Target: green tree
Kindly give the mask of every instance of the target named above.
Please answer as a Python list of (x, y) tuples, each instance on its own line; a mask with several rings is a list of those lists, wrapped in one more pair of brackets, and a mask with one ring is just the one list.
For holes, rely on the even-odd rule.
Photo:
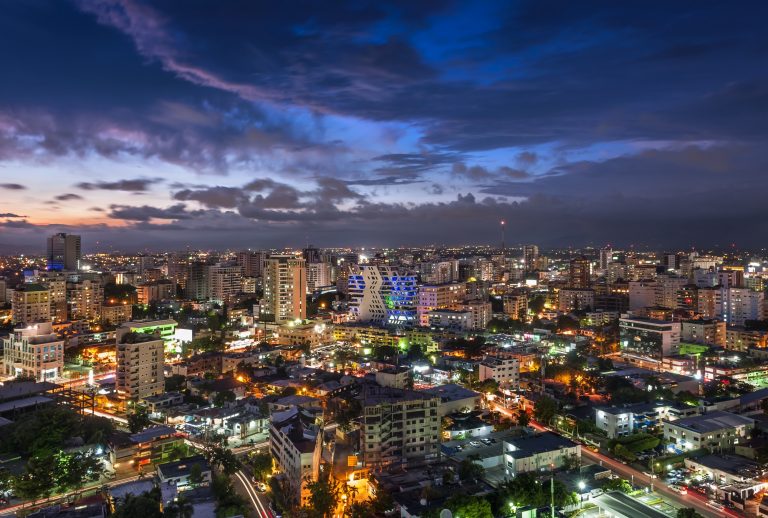
[(476, 480), (482, 477), (485, 471), (485, 469), (475, 461), (479, 458), (476, 456), (471, 456), (461, 461), (458, 470), (459, 477), (462, 481), (471, 480)]
[(605, 481), (602, 487), (603, 491), (620, 491), (624, 493), (630, 493), (633, 489), (630, 483), (626, 480), (619, 478), (612, 478)]
[(451, 510), (454, 516), (465, 518), (493, 518), (493, 515), (490, 502), (485, 498), (477, 496), (463, 495), (456, 495), (449, 498), (445, 503), (445, 507)]
[(117, 503), (115, 511), (111, 518), (134, 518), (138, 517), (145, 518), (163, 518), (163, 514), (161, 510), (160, 502), (155, 496), (150, 493), (146, 493), (136, 496), (129, 493), (126, 497)]
[(194, 511), (194, 507), (191, 502), (190, 502), (182, 496), (177, 498), (177, 500), (165, 508), (163, 514), (164, 518), (192, 518)]
[(237, 399), (235, 393), (231, 390), (225, 390), (216, 393), (214, 397), (213, 402), (214, 406), (219, 407), (223, 407), (227, 403), (233, 402)]
[(525, 427), (530, 423), (530, 418), (529, 414), (525, 411), (521, 410), (518, 415), (517, 424), (518, 426)]
[(22, 498), (35, 500), (41, 497), (47, 497), (51, 495), (55, 488), (55, 482), (54, 473), (51, 467), (55, 461), (51, 455), (42, 457), (33, 457), (28, 460), (25, 472), (13, 479), (13, 490), (16, 495)]
[(499, 390), (499, 382), (492, 378), (488, 378), (480, 382), (476, 385), (476, 390), (481, 391), (479, 392), (484, 393), (493, 394)]
[(694, 508), (680, 508), (677, 512), (677, 518), (703, 518), (703, 516), (697, 512)]
[(127, 415), (128, 427), (132, 433), (137, 433), (148, 427), (151, 423), (147, 409), (144, 406), (136, 405), (133, 412)]
[(206, 454), (210, 462), (216, 465), (227, 475), (232, 475), (240, 469), (240, 463), (235, 454), (230, 450), (218, 445), (211, 445), (206, 450)]
[(245, 515), (248, 507), (246, 501), (236, 493), (228, 476), (222, 474), (214, 476), (212, 488), (217, 500), (216, 513), (216, 518), (226, 518), (240, 514)]
[(61, 452), (53, 457), (53, 466), (52, 470), (56, 486), (62, 491), (76, 490), (81, 488), (86, 482), (99, 480), (104, 471), (104, 466), (102, 461), (92, 452), (79, 452), (70, 454), (65, 452)]
[(332, 516), (338, 504), (341, 494), (340, 484), (330, 476), (330, 471), (323, 471), (318, 478), (318, 480), (307, 483), (307, 488), (310, 494), (309, 502), (310, 504), (305, 510), (309, 516), (320, 518), (327, 518)]
[(534, 403), (534, 418), (540, 423), (547, 425), (551, 422), (558, 409), (558, 405), (555, 400), (547, 396), (542, 396)]
[(272, 456), (268, 453), (259, 453), (249, 457), (249, 463), (257, 480), (263, 481), (272, 472), (273, 466), (273, 461)]

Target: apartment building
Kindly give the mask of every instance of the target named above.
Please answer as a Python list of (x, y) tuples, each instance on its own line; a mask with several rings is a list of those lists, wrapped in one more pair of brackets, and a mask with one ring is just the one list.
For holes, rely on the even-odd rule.
[(725, 346), (726, 342), (726, 324), (722, 321), (711, 319), (700, 319), (696, 320), (686, 320), (681, 322), (681, 342), (694, 343), (719, 346)]
[(156, 334), (148, 334), (120, 331), (126, 328), (119, 328), (117, 334), (116, 359), (116, 391), (127, 399), (136, 400), (163, 393), (165, 388), (164, 369), (164, 340)]
[(680, 343), (681, 323), (649, 319), (631, 318), (621, 318), (619, 322), (620, 336), (620, 343), (622, 352), (660, 360), (664, 356), (675, 354)]
[(363, 426), (361, 432), (363, 448), (363, 458), (366, 466), (375, 469), (395, 464), (416, 465), (427, 464), (438, 460), (440, 448), (440, 422), (439, 409), (441, 398), (427, 393), (370, 385), (365, 385), (362, 392)]
[(265, 306), (265, 312), (274, 315), (275, 322), (282, 323), (292, 320), (306, 318), (306, 301), (307, 287), (306, 264), (304, 259), (291, 255), (273, 255), (267, 260), (264, 286)]
[(26, 325), (41, 322), (51, 322), (50, 292), (46, 287), (40, 284), (34, 283), (27, 283), (19, 286), (13, 291), (12, 302), (12, 319), (15, 324)]
[(503, 297), (503, 312), (513, 320), (519, 320), (517, 319), (525, 320), (527, 315), (528, 305), (528, 299), (526, 294), (505, 294)]
[(61, 376), (64, 368), (64, 342), (53, 330), (52, 322), (48, 321), (32, 324), (15, 329), (11, 335), (3, 341), (3, 356), (4, 374), (13, 377), (30, 377), (38, 381), (52, 381)]
[(84, 278), (73, 280), (67, 282), (67, 302), (69, 310), (69, 318), (73, 320), (78, 320), (99, 321), (102, 317), (101, 312), (104, 300), (104, 289), (101, 281)]
[(428, 316), (429, 312), (439, 309), (456, 309), (463, 299), (466, 293), (466, 287), (464, 283), (452, 283), (433, 285), (423, 285), (418, 287), (417, 317), (421, 326), (426, 326), (430, 325)]
[(503, 385), (513, 388), (519, 387), (520, 362), (517, 358), (488, 356), (479, 365), (479, 382), (488, 379), (493, 379)]
[(558, 310), (562, 312), (569, 312), (582, 310), (593, 309), (595, 304), (595, 295), (594, 290), (590, 289), (566, 288), (561, 288), (558, 293)]
[(296, 407), (272, 414), (269, 430), (269, 441), (271, 454), (281, 475), (288, 484), (290, 500), (297, 505), (308, 505), (310, 496), (307, 484), (318, 479), (321, 460), (321, 431), (315, 422), (315, 416)]

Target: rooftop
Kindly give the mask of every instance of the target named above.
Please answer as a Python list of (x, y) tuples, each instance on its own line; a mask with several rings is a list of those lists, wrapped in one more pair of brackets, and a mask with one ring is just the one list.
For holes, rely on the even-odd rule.
[(676, 420), (670, 423), (675, 426), (702, 433), (711, 432), (728, 428), (733, 428), (748, 425), (754, 425), (755, 421), (747, 417), (723, 411), (714, 411), (703, 415), (688, 417)]
[(158, 473), (163, 479), (176, 478), (187, 476), (193, 466), (200, 466), (202, 474), (208, 471), (211, 471), (211, 467), (202, 455), (197, 455), (195, 456), (187, 457), (176, 461), (160, 464), (157, 467)]
[(505, 439), (505, 441), (514, 447), (513, 457), (521, 457), (534, 455), (540, 453), (547, 452), (564, 448), (572, 448), (578, 445), (570, 440), (552, 432), (546, 432), (536, 435)]
[(427, 389), (420, 391), (433, 396), (439, 396), (443, 402), (459, 401), (460, 400), (479, 397), (480, 393), (465, 388), (457, 384), (446, 384)]

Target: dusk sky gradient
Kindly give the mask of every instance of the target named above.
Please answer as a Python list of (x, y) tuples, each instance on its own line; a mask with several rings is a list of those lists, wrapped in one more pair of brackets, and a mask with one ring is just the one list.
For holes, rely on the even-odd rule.
[(675, 1), (456, 2), (439, 0), (322, 2), (13, 0), (4, 3), (0, 28), (0, 252), (42, 251), (45, 236), (55, 231), (81, 232), (85, 251), (288, 246), (393, 245), (499, 243), (499, 219), (507, 220), (507, 243), (533, 242), (543, 246), (630, 245), (655, 247), (762, 246), (768, 233), (765, 194), (768, 190), (768, 2)]

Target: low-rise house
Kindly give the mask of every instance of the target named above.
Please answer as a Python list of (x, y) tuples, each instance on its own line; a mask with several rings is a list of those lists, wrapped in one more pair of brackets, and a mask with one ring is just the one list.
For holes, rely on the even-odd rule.
[(723, 411), (715, 411), (706, 414), (679, 419), (674, 421), (664, 420), (663, 425), (664, 440), (669, 443), (670, 447), (682, 451), (706, 448), (712, 451), (728, 451), (733, 449), (735, 445), (746, 440), (755, 425), (755, 421), (751, 418)]
[[(181, 492), (200, 484), (210, 484), (212, 480), (212, 471), (211, 467), (204, 457), (200, 455), (196, 455), (165, 463), (159, 464), (156, 467), (157, 476), (161, 483), (166, 483), (175, 485), (178, 491)], [(200, 477), (198, 481), (193, 480), (196, 477)]]
[(179, 450), (186, 451), (184, 439), (175, 428), (167, 426), (153, 426), (135, 434), (130, 434), (123, 432), (116, 432), (108, 439), (109, 457), (110, 462), (115, 469), (124, 464), (129, 464), (138, 470), (146, 466), (167, 460)]
[(701, 413), (699, 407), (685, 405), (683, 404), (659, 401), (657, 402), (631, 404), (618, 406), (598, 407), (594, 409), (596, 427), (604, 431), (609, 438), (622, 437), (636, 433), (647, 432), (661, 425), (663, 419), (673, 421), (680, 418), (694, 416)]

